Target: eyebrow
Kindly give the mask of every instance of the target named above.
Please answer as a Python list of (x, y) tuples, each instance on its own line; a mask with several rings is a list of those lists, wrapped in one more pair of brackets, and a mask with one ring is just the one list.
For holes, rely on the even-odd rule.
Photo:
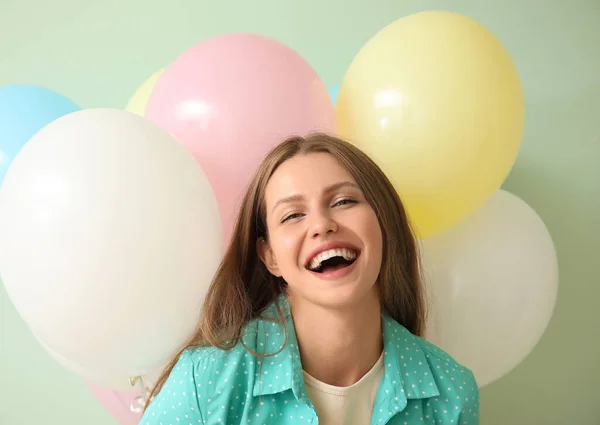
[[(355, 183), (348, 181), (343, 181), (341, 182), (335, 183), (326, 187), (323, 191), (324, 194), (330, 193), (343, 188), (347, 187), (351, 187), (356, 189), (360, 189)], [(303, 200), (305, 196), (298, 194), (293, 195), (279, 199), (273, 206), (272, 211), (274, 211), (279, 205), (288, 203), (297, 202)]]

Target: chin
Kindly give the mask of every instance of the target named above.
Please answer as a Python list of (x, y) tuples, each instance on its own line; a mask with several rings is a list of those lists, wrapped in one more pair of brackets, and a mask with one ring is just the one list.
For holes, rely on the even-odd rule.
[(325, 308), (336, 309), (356, 308), (357, 306), (364, 305), (366, 300), (370, 297), (374, 288), (369, 288), (356, 282), (329, 282), (329, 285), (323, 285), (321, 281), (316, 285), (311, 285), (314, 290), (313, 294), (306, 294), (304, 298), (308, 301)]

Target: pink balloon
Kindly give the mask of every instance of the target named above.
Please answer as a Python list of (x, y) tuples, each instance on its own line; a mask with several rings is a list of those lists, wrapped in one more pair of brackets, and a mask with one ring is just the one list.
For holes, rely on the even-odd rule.
[(91, 391), (101, 404), (120, 425), (138, 425), (139, 422), (142, 416), (142, 412), (133, 412), (130, 408), (132, 402), (136, 397), (141, 396), (141, 391), (130, 391), (122, 392), (102, 387), (90, 382), (86, 382)]
[(251, 176), (267, 151), (291, 135), (305, 135), (314, 131), (335, 133), (335, 118), (334, 107), (327, 89), (315, 71), (298, 53), (278, 41), (259, 35), (243, 33), (233, 33), (212, 38), (191, 47), (166, 68), (153, 90), (147, 105), (146, 116), (171, 134), (191, 151), (210, 180), (219, 205), (226, 240), (228, 241), (241, 196)]

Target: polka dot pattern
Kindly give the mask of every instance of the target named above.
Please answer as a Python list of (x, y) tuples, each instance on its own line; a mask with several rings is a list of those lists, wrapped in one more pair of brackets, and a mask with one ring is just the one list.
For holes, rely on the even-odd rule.
[[(285, 299), (279, 299), (288, 320), (284, 325), (267, 320), (278, 317), (273, 306), (264, 313), (265, 319), (257, 320), (250, 324), (244, 338), (245, 345), (258, 353), (275, 355), (256, 357), (239, 344), (228, 352), (209, 347), (188, 349), (180, 358), (165, 385), (149, 406), (139, 425), (179, 425), (304, 424), (317, 425), (319, 421), (306, 389), (293, 322)], [(384, 316), (384, 376), (378, 391), (373, 411), (372, 424), (411, 425), (479, 425), (479, 392), (473, 374), (443, 351), (421, 338), (414, 336), (390, 317)], [(288, 341), (285, 345), (285, 325), (288, 329)]]

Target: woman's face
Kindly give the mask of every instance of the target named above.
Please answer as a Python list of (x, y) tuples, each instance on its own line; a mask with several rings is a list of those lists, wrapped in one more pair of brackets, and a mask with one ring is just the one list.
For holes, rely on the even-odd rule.
[(340, 165), (334, 157), (326, 153), (315, 153), (306, 155), (298, 155), (284, 162), (272, 176), (266, 188), (266, 218), (269, 240), (259, 242), (259, 253), (271, 273), (284, 278), (288, 285), (288, 291), (295, 303), (306, 302), (326, 307), (337, 308), (354, 305), (364, 299), (366, 295), (376, 290), (376, 283), (382, 263), (382, 233), (377, 216), (355, 181), (345, 168)]

